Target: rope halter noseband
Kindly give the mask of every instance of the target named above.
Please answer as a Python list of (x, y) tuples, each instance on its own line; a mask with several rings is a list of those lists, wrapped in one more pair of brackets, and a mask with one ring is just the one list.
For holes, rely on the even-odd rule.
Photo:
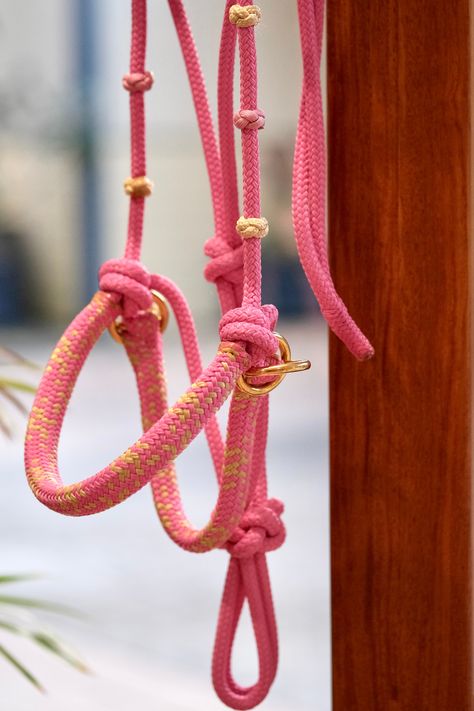
[[(219, 137), (217, 142), (197, 52), (181, 0), (169, 0), (192, 91), (211, 188), (215, 232), (204, 248), (209, 260), (204, 276), (216, 284), (222, 312), (219, 328), (221, 342), (213, 362), (203, 369), (192, 315), (183, 293), (168, 278), (148, 272), (140, 261), (145, 200), (153, 190), (146, 171), (144, 94), (153, 86), (153, 75), (145, 69), (146, 31), (146, 0), (132, 0), (132, 37), (130, 71), (123, 79), (123, 87), (129, 92), (131, 124), (131, 173), (124, 186), (130, 201), (128, 232), (124, 258), (108, 260), (99, 270), (99, 290), (68, 327), (51, 355), (33, 404), (26, 435), (25, 458), (28, 481), (36, 497), (48, 507), (65, 515), (85, 516), (117, 505), (150, 482), (156, 510), (166, 533), (183, 549), (197, 553), (225, 547), (230, 558), (217, 629), (212, 668), (214, 687), (222, 702), (235, 709), (251, 709), (265, 698), (274, 679), (278, 661), (277, 631), (265, 554), (281, 546), (285, 538), (282, 502), (267, 496), (265, 450), (268, 425), (268, 394), (288, 373), (308, 369), (308, 361), (292, 361), (289, 344), (275, 332), (278, 313), (274, 306), (261, 304), (261, 240), (268, 234), (268, 223), (260, 212), (259, 135), (266, 116), (257, 106), (257, 75), (255, 28), (262, 15), (257, 5), (226, 3), (221, 43), (218, 85)], [(293, 219), (300, 260), (330, 326), (360, 360), (371, 356), (373, 348), (350, 317), (331, 280), (326, 253), (324, 140), (319, 77), (323, 19), (323, 0), (298, 0), (304, 69), (303, 99), (296, 144), (293, 186)], [(64, 485), (58, 469), (57, 452), (64, 416), (77, 379), (90, 351), (106, 328), (124, 346), (135, 374), (141, 407), (143, 435), (101, 471), (77, 483)], [(217, 477), (218, 498), (205, 526), (196, 529), (185, 514), (173, 462), (201, 430), (205, 431)], [(167, 402), (161, 338), (171, 312), (178, 323), (191, 385), (171, 408)], [(259, 657), (259, 678), (253, 686), (241, 687), (231, 675), (231, 657), (234, 638), (245, 598), (249, 604)], [(242, 145), (243, 195), (239, 206), (233, 127), (240, 129)], [(239, 48), (241, 81), (240, 108), (235, 114), (233, 103), (233, 76), (236, 44)], [(215, 414), (230, 395), (231, 399), (226, 441), (224, 445)]]

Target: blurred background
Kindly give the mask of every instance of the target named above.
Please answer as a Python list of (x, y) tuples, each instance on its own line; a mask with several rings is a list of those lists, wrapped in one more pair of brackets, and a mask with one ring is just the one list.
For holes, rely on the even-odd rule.
[[(96, 289), (99, 263), (123, 252), (128, 208), (121, 184), (129, 172), (128, 98), (120, 82), (128, 66), (130, 13), (129, 0), (29, 0), (14, 4), (0, 0), (0, 344), (42, 367), (65, 326)], [(37, 503), (26, 485), (21, 458), (25, 422), (15, 405), (1, 398), (0, 419), (6, 434), (0, 442), (0, 574), (34, 572), (45, 577), (11, 586), (11, 593), (59, 602), (82, 612), (83, 620), (43, 613), (40, 620), (76, 648), (93, 673), (83, 676), (22, 638), (0, 630), (0, 641), (40, 678), (48, 693), (44, 697), (0, 656), (0, 707), (6, 711), (84, 709), (200, 711), (224, 708), (214, 697), (209, 676), (213, 636), (228, 555), (220, 551), (196, 557), (177, 549), (160, 530), (147, 489), (103, 515), (75, 520), (56, 515)], [(262, 137), (263, 213), (269, 219), (272, 234), (264, 243), (264, 294), (281, 309), (280, 331), (290, 340), (295, 357), (312, 359), (312, 371), (288, 378), (273, 394), (269, 454), (270, 493), (286, 501), (287, 543), (269, 558), (281, 639), (281, 667), (273, 691), (260, 708), (270, 711), (330, 711), (330, 675), (326, 332), (299, 266), (291, 226), (291, 164), (301, 82), (300, 54), (295, 2), (272, 0), (258, 31), (260, 103), (268, 118)], [(149, 2), (148, 68), (155, 72), (155, 88), (147, 97), (149, 175), (155, 183), (154, 197), (147, 203), (143, 260), (150, 270), (166, 274), (180, 284), (196, 316), (205, 360), (211, 360), (217, 345), (218, 310), (214, 287), (203, 280), (203, 243), (213, 234), (209, 190), (189, 89), (166, 1)], [(66, 481), (81, 479), (105, 465), (140, 434), (139, 411), (130, 367), (120, 347), (105, 333), (82, 373), (66, 419), (59, 460)], [(200, 437), (180, 459), (179, 470), (188, 509), (196, 524), (204, 524), (217, 495), (205, 441)], [(186, 2), (214, 108), (222, 1)], [(234, 657), (235, 673), (243, 683), (252, 683), (256, 673), (256, 658), (249, 621), (245, 614)], [(173, 323), (166, 335), (166, 360), (171, 399), (177, 397), (188, 383)], [(1, 377), (36, 383), (40, 374), (0, 351)], [(26, 393), (17, 395), (27, 407), (32, 398)]]

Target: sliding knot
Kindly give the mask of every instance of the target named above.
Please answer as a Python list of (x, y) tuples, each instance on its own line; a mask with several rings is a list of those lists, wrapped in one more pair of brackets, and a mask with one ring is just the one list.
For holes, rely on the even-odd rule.
[(254, 26), (260, 22), (261, 16), (261, 9), (256, 5), (249, 5), (243, 6), (236, 4), (229, 7), (229, 21), (233, 24), (240, 28), (245, 28)]
[(234, 115), (233, 120), (235, 127), (242, 130), (249, 129), (263, 129), (265, 125), (265, 113), (259, 109), (251, 110), (245, 109), (241, 109)]
[(269, 230), (268, 221), (263, 217), (246, 217), (242, 216), (237, 220), (236, 227), (236, 231), (241, 235), (242, 239), (257, 238), (261, 239), (267, 235)]
[(154, 74), (150, 71), (143, 72), (136, 72), (125, 74), (122, 80), (122, 84), (123, 88), (131, 93), (142, 93), (151, 89), (154, 82)]
[(253, 366), (262, 365), (274, 356), (278, 349), (278, 341), (273, 332), (279, 313), (274, 305), (264, 305), (259, 307), (251, 306), (244, 306), (227, 311), (221, 318), (219, 326), (219, 333), (221, 341), (238, 342), (245, 342), (249, 346), (248, 350)]
[(286, 532), (281, 516), (284, 510), (284, 506), (282, 502), (276, 499), (269, 499), (263, 504), (252, 506), (245, 512), (238, 527), (234, 531), (225, 545), (226, 550), (235, 558), (249, 558), (258, 553), (266, 553), (277, 549), (284, 543)]
[(124, 318), (136, 317), (140, 312), (144, 312), (151, 308), (152, 304), (151, 283), (151, 276), (142, 264), (133, 259), (113, 259), (104, 263), (99, 270), (99, 285), (101, 290), (116, 295), (122, 304)]
[(221, 278), (232, 284), (239, 285), (242, 281), (243, 253), (243, 245), (241, 244), (234, 248), (221, 238), (213, 237), (206, 242), (204, 249), (205, 254), (212, 259), (206, 266), (204, 270), (204, 275), (207, 280), (214, 283)]

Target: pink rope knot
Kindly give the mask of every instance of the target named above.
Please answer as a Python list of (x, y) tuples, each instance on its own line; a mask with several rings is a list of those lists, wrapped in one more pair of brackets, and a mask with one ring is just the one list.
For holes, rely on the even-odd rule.
[(230, 283), (240, 285), (242, 281), (243, 255), (243, 245), (241, 244), (233, 248), (221, 238), (213, 237), (206, 242), (204, 249), (205, 254), (212, 259), (205, 267), (204, 275), (207, 280), (214, 283), (219, 279), (224, 279)]
[[(285, 529), (280, 517), (283, 510), (283, 503), (275, 499), (270, 499), (262, 504), (251, 506), (244, 515), (240, 525), (234, 532), (225, 546), (231, 555), (220, 610), (214, 649), (212, 671), (214, 687), (220, 699), (228, 706), (234, 709), (251, 709), (260, 704), (267, 694), (276, 674), (278, 663), (278, 638), (268, 570), (265, 553), (279, 547), (285, 539)], [(246, 599), (253, 625), (259, 661), (259, 676), (255, 685), (243, 687), (234, 680), (232, 673), (232, 651), (243, 605)]]
[(154, 74), (150, 71), (146, 71), (144, 72), (136, 72), (125, 74), (122, 79), (122, 84), (123, 88), (131, 93), (136, 93), (149, 91), (152, 87), (154, 82)]
[(102, 291), (114, 293), (122, 301), (123, 315), (126, 319), (135, 317), (141, 312), (148, 310), (152, 306), (151, 281), (151, 276), (142, 264), (134, 260), (125, 258), (121, 259), (112, 259), (104, 263), (99, 270), (99, 286)]
[(236, 128), (243, 130), (246, 129), (263, 129), (265, 125), (265, 113), (259, 109), (251, 110), (241, 109), (233, 116), (233, 122)]
[(250, 345), (249, 352), (252, 359), (252, 365), (259, 365), (264, 363), (274, 356), (278, 349), (278, 342), (273, 332), (278, 316), (278, 311), (274, 305), (265, 305), (258, 307), (248, 305), (229, 310), (222, 316), (219, 326), (219, 334), (222, 341), (238, 342), (242, 341)]
[(226, 550), (235, 558), (248, 558), (258, 553), (266, 553), (277, 549), (284, 543), (286, 532), (281, 516), (284, 510), (284, 504), (279, 499), (269, 499), (263, 504), (251, 507), (247, 510), (241, 520), (240, 524), (234, 531), (225, 545)]

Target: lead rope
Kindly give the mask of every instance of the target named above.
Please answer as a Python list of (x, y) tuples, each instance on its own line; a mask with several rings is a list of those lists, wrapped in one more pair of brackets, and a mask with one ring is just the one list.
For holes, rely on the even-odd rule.
[[(130, 96), (131, 136), (131, 174), (124, 187), (131, 200), (125, 258), (107, 261), (99, 271), (100, 290), (70, 325), (53, 352), (38, 389), (29, 420), (25, 448), (26, 471), (32, 491), (43, 504), (64, 514), (81, 516), (102, 511), (123, 501), (150, 481), (158, 515), (168, 535), (183, 548), (197, 553), (224, 546), (231, 555), (218, 624), (213, 659), (213, 683), (221, 700), (234, 709), (249, 709), (260, 703), (267, 694), (276, 673), (278, 654), (277, 634), (265, 553), (280, 546), (285, 536), (281, 502), (267, 497), (265, 454), (268, 420), (268, 394), (287, 373), (308, 367), (308, 362), (292, 361), (287, 342), (273, 333), (277, 317), (275, 306), (261, 306), (261, 241), (269, 227), (260, 213), (258, 130), (264, 126), (264, 115), (257, 107), (257, 77), (254, 29), (262, 14), (257, 6), (227, 2), (221, 40), (218, 87), (219, 121), (219, 148), (216, 141), (199, 60), (181, 0), (169, 0), (193, 94), (211, 186), (215, 227), (215, 236), (206, 243), (205, 252), (211, 259), (204, 274), (216, 284), (222, 311), (220, 326), (221, 343), (214, 361), (203, 371), (192, 314), (183, 295), (168, 278), (148, 273), (140, 262), (145, 202), (153, 187), (146, 174), (144, 92), (153, 86), (153, 75), (145, 69), (146, 39), (146, 0), (132, 0), (132, 35), (130, 71), (122, 81)], [(57, 466), (57, 449), (65, 412), (79, 373), (90, 351), (106, 327), (124, 345), (136, 376), (144, 433), (139, 440), (100, 472), (75, 484), (63, 485)], [(331, 281), (326, 254), (324, 217), (325, 205), (324, 140), (320, 110), (319, 68), (323, 9), (323, 0), (299, 0), (304, 66), (304, 84), (296, 150), (293, 199), (295, 230), (302, 263), (328, 322), (358, 358), (371, 356), (371, 346), (350, 318)], [(219, 484), (218, 500), (207, 525), (195, 530), (183, 510), (173, 461), (204, 428)], [(167, 407), (161, 337), (168, 319), (168, 302), (177, 320), (192, 385), (171, 409)], [(259, 657), (258, 683), (245, 689), (235, 682), (231, 673), (231, 656), (234, 637), (245, 597), (249, 604)], [(242, 132), (243, 174), (243, 214), (239, 219), (236, 163), (232, 121)], [(232, 80), (237, 33), (241, 68), (241, 110), (233, 117)], [(225, 448), (214, 414), (232, 392)]]

